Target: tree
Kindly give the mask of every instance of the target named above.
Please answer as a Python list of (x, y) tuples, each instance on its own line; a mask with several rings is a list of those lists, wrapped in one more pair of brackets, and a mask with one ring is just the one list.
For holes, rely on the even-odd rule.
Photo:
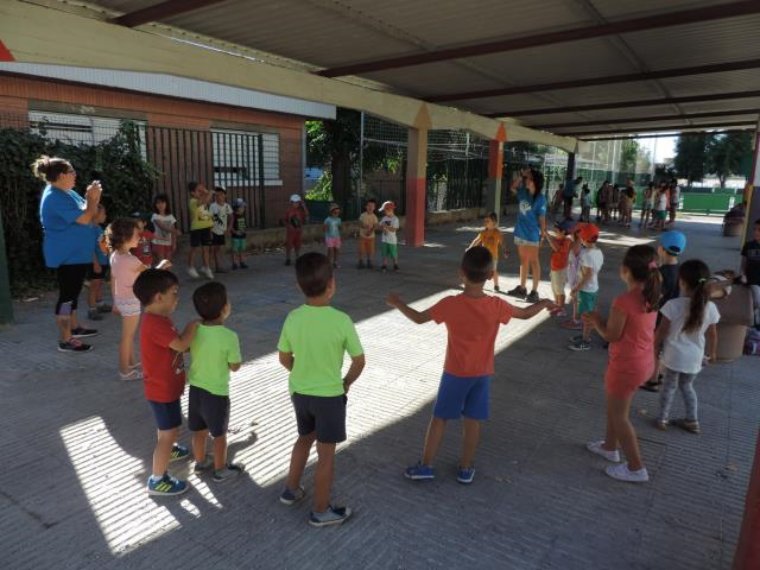
[(707, 173), (717, 175), (721, 188), (725, 187), (726, 179), (731, 175), (740, 173), (743, 159), (751, 153), (751, 134), (747, 132), (730, 132), (713, 136), (707, 141), (706, 150), (706, 159), (705, 169)]
[(628, 175), (632, 175), (636, 172), (636, 167), (639, 151), (639, 143), (635, 140), (623, 140), (621, 147), (620, 168), (620, 172)]
[(708, 137), (703, 133), (695, 134), (683, 134), (679, 136), (676, 145), (676, 154), (674, 160), (674, 167), (679, 177), (687, 179), (687, 185), (691, 186), (693, 182), (704, 178), (705, 170), (707, 141)]

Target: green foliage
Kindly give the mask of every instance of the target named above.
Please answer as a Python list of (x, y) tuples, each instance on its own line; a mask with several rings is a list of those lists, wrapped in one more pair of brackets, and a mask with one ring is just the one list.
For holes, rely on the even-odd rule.
[(692, 135), (680, 135), (676, 144), (676, 155), (674, 159), (674, 167), (679, 177), (687, 179), (687, 185), (691, 186), (693, 182), (704, 178), (705, 171), (706, 153), (707, 136), (702, 133)]
[(324, 171), (314, 187), (305, 194), (305, 199), (313, 201), (333, 201), (332, 184), (332, 174), (328, 171)]
[(718, 177), (721, 189), (725, 187), (725, 183), (728, 176), (741, 173), (742, 163), (746, 156), (751, 154), (751, 134), (747, 132), (730, 132), (713, 136), (708, 139), (706, 147), (706, 160), (705, 169), (708, 174), (713, 174)]
[(18, 296), (37, 290), (49, 288), (54, 282), (53, 272), (45, 268), (42, 252), (42, 230), (39, 220), (39, 202), (45, 184), (34, 177), (31, 171), (31, 163), (42, 154), (67, 158), (77, 170), (77, 188), (81, 193), (93, 178), (101, 180), (104, 190), (102, 201), (107, 208), (109, 220), (138, 210), (146, 211), (149, 207), (156, 170), (142, 158), (138, 127), (132, 122), (123, 122), (114, 137), (97, 145), (75, 145), (46, 139), (43, 135), (17, 129), (0, 129), (0, 154), (3, 158), (3, 167), (0, 171), (0, 205), (5, 235), (12, 294)]

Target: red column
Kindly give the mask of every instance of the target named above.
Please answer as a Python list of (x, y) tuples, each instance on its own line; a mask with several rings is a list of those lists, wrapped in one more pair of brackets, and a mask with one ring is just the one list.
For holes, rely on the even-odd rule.
[(407, 245), (418, 247), (424, 245), (425, 231), (426, 197), (426, 176), (428, 131), (424, 129), (409, 128), (406, 180), (406, 212), (405, 233)]
[(733, 565), (733, 570), (760, 570), (760, 433), (759, 431), (755, 454), (754, 463), (750, 477), (750, 481), (746, 498), (744, 517)]

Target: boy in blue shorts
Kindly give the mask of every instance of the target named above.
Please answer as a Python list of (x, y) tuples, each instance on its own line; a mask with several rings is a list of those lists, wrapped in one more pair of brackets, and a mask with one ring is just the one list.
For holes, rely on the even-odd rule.
[[(220, 483), (238, 477), (243, 471), (243, 467), (227, 461), (227, 435), (230, 411), (229, 389), (230, 373), (240, 369), (242, 360), (238, 335), (223, 324), (232, 312), (225, 286), (218, 282), (210, 282), (197, 288), (192, 296), (195, 309), (202, 319), (190, 346), (191, 364), (189, 371), (189, 392), (188, 427), (192, 433), (193, 452), (196, 463), (194, 469), (197, 474), (213, 469), (213, 481)], [(206, 457), (206, 442), (209, 435), (213, 438), (214, 461)]]
[[(330, 502), (330, 493), (334, 475), (334, 460), (336, 444), (346, 440), (345, 418), (348, 389), (361, 373), (365, 364), (363, 349), (351, 318), (346, 314), (331, 307), (330, 302), (336, 290), (333, 266), (325, 255), (314, 252), (301, 255), (295, 262), (297, 282), (306, 298), (305, 304), (289, 313), (284, 323), (278, 345), (280, 363), (289, 371), (289, 389), (298, 427), (298, 438), (293, 447), (286, 487), (280, 497), (282, 504), (291, 505), (304, 498), (305, 493), (300, 483), (312, 446), (316, 440), (318, 458), (314, 479), (314, 502), (308, 523), (317, 527), (343, 523), (351, 514), (351, 508), (333, 506)], [(345, 352), (351, 357), (351, 365), (345, 377), (340, 377)]]
[(462, 259), (459, 272), (464, 285), (464, 293), (446, 297), (425, 311), (412, 310), (397, 294), (391, 293), (387, 299), (388, 305), (397, 308), (408, 318), (417, 324), (433, 321), (447, 324), (448, 340), (445, 364), (432, 417), (427, 432), (421, 461), (405, 470), (405, 477), (415, 480), (432, 480), (435, 476), (433, 462), (443, 437), (447, 420), (463, 419), (463, 444), (457, 472), (457, 481), (463, 484), (472, 484), (475, 473), (473, 460), (480, 436), (481, 422), (488, 419), (490, 382), (494, 372), (494, 345), (500, 325), (508, 323), (511, 318), (528, 319), (539, 313), (542, 309), (555, 307), (548, 299), (523, 308), (515, 307), (499, 298), (486, 295), (483, 290), (485, 282), (492, 277), (494, 262), (489, 251), (480, 245), (466, 251)]
[(170, 318), (178, 304), (178, 279), (172, 272), (160, 269), (147, 269), (140, 274), (134, 283), (133, 291), (144, 307), (140, 338), (145, 396), (152, 411), (157, 425), (157, 441), (153, 455), (152, 472), (147, 484), (147, 492), (152, 495), (177, 495), (188, 491), (187, 483), (170, 476), (167, 472), (168, 463), (188, 457), (189, 453), (187, 448), (176, 443), (179, 427), (182, 422), (180, 400), (185, 384), (183, 353), (189, 348), (199, 323), (193, 322), (188, 324), (180, 336)]

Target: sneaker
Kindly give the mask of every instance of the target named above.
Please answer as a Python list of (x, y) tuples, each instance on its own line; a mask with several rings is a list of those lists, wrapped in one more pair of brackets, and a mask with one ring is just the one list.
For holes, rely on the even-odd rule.
[(569, 341), (572, 343), (577, 343), (583, 341), (583, 335), (575, 335), (571, 337), (570, 337)]
[(139, 369), (133, 369), (126, 373), (119, 372), (119, 379), (126, 382), (142, 380), (143, 376)]
[(240, 263), (240, 268), (243, 269), (247, 269), (248, 267), (248, 265), (243, 262)]
[(645, 466), (636, 471), (631, 471), (628, 467), (628, 463), (608, 466), (605, 470), (606, 474), (614, 479), (621, 481), (635, 483), (643, 483), (649, 481), (649, 476)]
[(569, 349), (575, 351), (587, 351), (591, 349), (591, 343), (581, 338), (579, 341), (573, 342), (567, 346)]
[(213, 481), (217, 483), (222, 483), (236, 478), (241, 475), (244, 471), (243, 467), (240, 465), (229, 463), (221, 470), (215, 470), (213, 476)]
[(357, 269), (359, 269), (360, 270), (365, 268), (365, 264), (363, 260), (360, 260), (357, 265)]
[(201, 269), (201, 273), (203, 273), (207, 278), (212, 280), (214, 279), (214, 275), (210, 267), (204, 267)]
[(394, 265), (393, 270), (397, 272), (398, 270), (399, 272), (400, 268), (397, 263), (396, 265), (394, 262)]
[(90, 329), (79, 326), (71, 330), (71, 336), (74, 338), (81, 338), (92, 337), (98, 335), (98, 331), (95, 329)]
[(432, 480), (436, 477), (432, 466), (424, 465), (420, 462), (415, 465), (407, 468), (404, 473), (405, 477), (412, 480)]
[(457, 481), (462, 484), (470, 484), (473, 482), (475, 473), (475, 468), (473, 467), (466, 468), (458, 467), (457, 474)]
[(537, 291), (533, 290), (527, 295), (526, 300), (529, 303), (535, 303), (539, 302), (540, 299)]
[(148, 495), (161, 496), (165, 496), (178, 495), (184, 493), (188, 490), (188, 486), (186, 482), (177, 480), (165, 473), (162, 478), (156, 481), (154, 481), (152, 477), (148, 479), (147, 488)]
[(286, 487), (282, 493), (279, 498), (280, 502), (284, 504), (289, 506), (294, 504), (302, 500), (306, 496), (305, 491), (303, 487), (299, 487), (294, 491), (292, 491)]
[(181, 460), (189, 456), (189, 449), (185, 446), (180, 445), (175, 443), (172, 448), (169, 461), (173, 462)]
[(88, 319), (92, 321), (100, 321), (104, 318), (100, 311), (99, 312), (97, 308), (92, 308), (88, 310)]
[(656, 419), (654, 423), (655, 427), (660, 430), (662, 431), (666, 431), (668, 427), (668, 421), (666, 420), (660, 419)]
[(206, 456), (204, 460), (201, 462), (196, 461), (193, 470), (195, 474), (199, 474), (207, 472), (212, 469), (213, 469), (214, 465), (212, 457)]
[(670, 421), (670, 425), (676, 426), (689, 432), (695, 434), (699, 434), (701, 430), (698, 421), (689, 420), (681, 418), (683, 419), (675, 419)]
[(112, 305), (106, 303), (102, 303), (97, 306), (97, 311), (101, 313), (111, 313), (113, 309)]
[(604, 441), (596, 441), (594, 442), (590, 442), (586, 444), (586, 449), (591, 452), (595, 454), (599, 455), (608, 461), (615, 463), (620, 463), (620, 454), (618, 450), (610, 451), (603, 448)]
[(312, 511), (309, 518), (309, 524), (316, 527), (320, 527), (332, 525), (337, 525), (341, 524), (351, 516), (352, 510), (347, 507), (337, 507), (329, 506), (325, 512), (319, 513)]
[(238, 269), (238, 265), (237, 263), (233, 263), (231, 267), (233, 271), (234, 271)]
[(83, 343), (76, 338), (72, 338), (65, 342), (58, 342), (58, 351), (63, 352), (86, 352), (92, 350), (92, 346), (88, 344)]
[(583, 324), (581, 320), (570, 319), (560, 324), (562, 327), (569, 330), (582, 330)]
[(527, 290), (523, 287), (522, 286), (518, 286), (507, 292), (507, 295), (523, 299), (525, 298), (527, 294)]
[(190, 277), (194, 279), (198, 279), (200, 276), (196, 268), (195, 267), (191, 267), (189, 268), (188, 268), (187, 272)]

